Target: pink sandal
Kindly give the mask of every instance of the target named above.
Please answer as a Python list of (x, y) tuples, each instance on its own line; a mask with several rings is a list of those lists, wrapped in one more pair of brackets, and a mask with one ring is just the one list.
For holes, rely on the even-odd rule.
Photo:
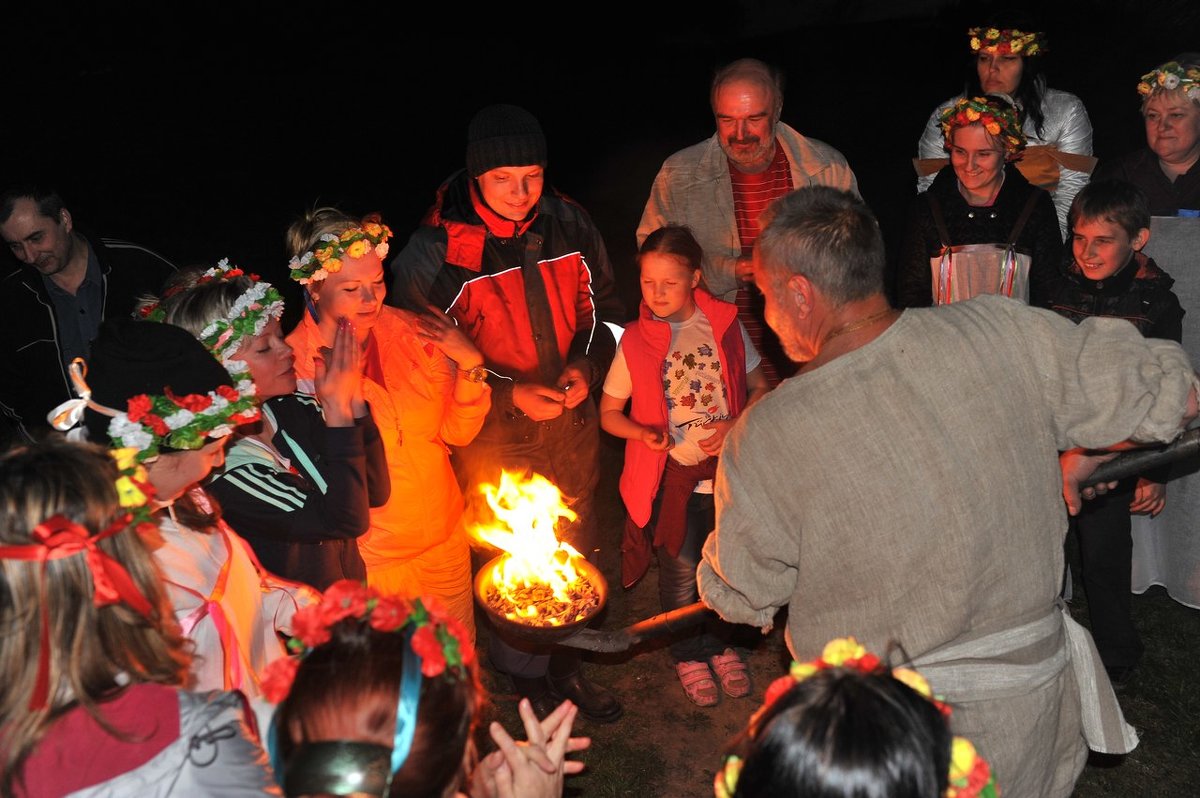
[(717, 704), (719, 700), (719, 694), (713, 674), (707, 663), (699, 661), (676, 662), (675, 668), (681, 683), (688, 698), (695, 704), (702, 707), (709, 707)]
[(722, 690), (729, 696), (733, 698), (739, 698), (749, 695), (751, 691), (751, 685), (746, 664), (733, 648), (726, 648), (722, 654), (713, 656), (709, 660), (720, 682)]

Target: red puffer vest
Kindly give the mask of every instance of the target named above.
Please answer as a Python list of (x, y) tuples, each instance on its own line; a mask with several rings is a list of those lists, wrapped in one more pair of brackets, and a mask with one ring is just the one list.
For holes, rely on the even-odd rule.
[[(632, 388), (630, 418), (637, 423), (657, 429), (667, 429), (668, 413), (662, 381), (662, 365), (668, 354), (672, 335), (671, 325), (654, 317), (643, 301), (639, 309), (639, 318), (625, 325), (621, 346), (631, 376)], [(735, 305), (716, 298), (698, 286), (694, 293), (695, 302), (711, 323), (727, 392), (731, 417), (737, 417), (743, 409), (746, 398), (746, 356)], [(668, 453), (654, 451), (638, 440), (627, 440), (624, 465), (619, 484), (620, 492), (632, 521), (643, 527), (649, 522), (653, 501), (658, 492)]]

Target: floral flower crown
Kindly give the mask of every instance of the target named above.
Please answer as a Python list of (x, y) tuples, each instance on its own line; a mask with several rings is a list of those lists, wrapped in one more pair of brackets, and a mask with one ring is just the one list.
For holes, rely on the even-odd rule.
[(324, 233), (310, 249), (289, 260), (290, 278), (304, 285), (323, 280), (329, 275), (341, 270), (343, 257), (355, 258), (362, 257), (371, 246), (382, 261), (386, 256), (389, 248), (387, 241), (394, 234), (375, 214), (365, 218), (360, 225), (350, 227), (339, 235)]
[[(226, 258), (219, 261), (216, 267), (208, 269), (190, 286), (174, 286), (164, 293), (164, 299), (189, 288), (215, 282), (228, 282), (243, 275), (255, 283), (235, 300), (226, 317), (213, 320), (196, 336), (226, 367), (231, 374), (241, 374), (248, 371), (248, 364), (232, 357), (246, 338), (260, 335), (271, 320), (281, 318), (284, 307), (283, 298), (271, 284), (262, 280), (257, 274), (248, 273), (233, 265)], [(166, 314), (161, 307), (161, 301), (141, 308), (140, 314), (149, 321), (165, 321)]]
[(986, 97), (963, 97), (941, 113), (938, 120), (948, 147), (953, 129), (979, 123), (989, 134), (1001, 140), (1010, 158), (1023, 150), (1026, 146), (1027, 140), (1022, 130), (1018, 114), (1014, 107), (1003, 107)]
[(470, 678), (468, 667), (475, 659), (474, 649), (467, 641), (468, 633), (460, 621), (446, 614), (435, 599), (382, 596), (361, 582), (345, 579), (330, 584), (319, 603), (304, 607), (293, 616), (294, 634), (287, 647), (297, 655), (273, 661), (264, 671), (261, 682), (265, 700), (278, 704), (289, 695), (303, 657), (332, 638), (331, 628), (340, 623), (364, 624), (381, 633), (400, 633), (415, 656), (406, 656), (400, 670), (396, 718), (391, 747), (344, 740), (300, 743), (284, 761), (277, 710), (267, 732), (267, 748), (274, 772), (287, 794), (347, 794), (351, 787), (356, 794), (388, 795), (392, 779), (406, 761), (416, 730), (422, 679), (446, 674), (450, 680)]
[(155, 493), (153, 486), (150, 482), (147, 470), (138, 457), (139, 452), (131, 447), (123, 448), (109, 449), (109, 454), (116, 463), (119, 475), (115, 483), (120, 506), (130, 515), (129, 523), (139, 527), (144, 522), (153, 523), (151, 519), (152, 511), (149, 504)]
[(1189, 100), (1200, 103), (1200, 67), (1183, 65), (1176, 61), (1170, 61), (1143, 75), (1137, 87), (1138, 93), (1145, 98), (1160, 90), (1169, 91), (1181, 88)]
[(135, 449), (137, 462), (143, 462), (157, 455), (163, 445), (179, 450), (200, 449), (206, 442), (230, 435), (237, 426), (257, 421), (261, 416), (253, 383), (247, 378), (240, 378), (236, 386), (220, 385), (205, 394), (177, 395), (167, 386), (163, 395), (141, 394), (130, 398), (124, 411), (102, 405), (92, 399), (91, 390), (86, 381), (86, 361), (77, 357), (70, 365), (68, 371), (78, 398), (67, 401), (50, 411), (47, 417), (56, 429), (66, 432), (79, 425), (87, 407), (112, 418), (107, 429), (113, 449)]
[(1027, 32), (1016, 29), (1005, 29), (973, 27), (967, 30), (970, 49), (975, 52), (983, 51), (992, 54), (1006, 55), (1011, 54), (1029, 56), (1039, 55), (1048, 49), (1044, 32)]
[(244, 380), (239, 385), (249, 387), (244, 390), (222, 384), (204, 394), (175, 395), (168, 387), (163, 395), (142, 394), (129, 398), (126, 411), (117, 413), (109, 424), (108, 433), (113, 443), (138, 450), (137, 460), (144, 461), (156, 455), (164, 444), (173, 449), (190, 450), (201, 448), (206, 442), (230, 435), (236, 426), (257, 421), (261, 415), (251, 382)]
[(264, 696), (271, 703), (280, 703), (289, 693), (301, 660), (314, 648), (331, 640), (331, 627), (344, 620), (364, 622), (377, 631), (388, 633), (400, 632), (411, 633), (410, 647), (420, 659), (421, 675), (434, 678), (449, 669), (452, 678), (467, 678), (467, 667), (475, 660), (475, 651), (468, 641), (470, 636), (459, 620), (447, 614), (436, 599), (425, 597), (403, 598), (383, 595), (359, 581), (343, 579), (332, 583), (323, 594), (321, 601), (298, 610), (293, 617), (294, 636), (288, 641), (287, 648), (297, 655), (275, 660), (265, 669), (262, 681)]
[[(793, 661), (787, 674), (776, 679), (765, 691), (764, 705), (755, 712), (750, 721), (752, 725), (783, 695), (796, 685), (820, 671), (833, 668), (842, 668), (868, 674), (876, 673), (883, 667), (879, 658), (865, 649), (852, 637), (834, 639), (826, 644), (821, 657), (804, 663)], [(999, 798), (999, 791), (990, 772), (990, 767), (968, 740), (957, 736), (953, 738), (948, 786), (943, 798)], [(948, 718), (951, 708), (934, 694), (927, 680), (915, 670), (904, 668), (891, 669), (891, 675), (930, 701)], [(726, 757), (722, 769), (717, 772), (714, 782), (715, 798), (730, 798), (735, 794), (742, 763), (741, 757), (732, 754)]]

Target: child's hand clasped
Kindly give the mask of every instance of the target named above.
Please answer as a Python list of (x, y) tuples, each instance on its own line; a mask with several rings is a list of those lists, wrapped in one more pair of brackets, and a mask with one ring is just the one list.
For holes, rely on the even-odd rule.
[(540, 723), (528, 700), (523, 698), (517, 707), (528, 737), (525, 742), (516, 742), (499, 723), (493, 722), (488, 731), (499, 748), (482, 759), (473, 774), (470, 794), (472, 798), (557, 798), (561, 796), (564, 776), (580, 773), (584, 767), (582, 762), (568, 759), (566, 755), (588, 749), (591, 738), (570, 736), (579, 709), (566, 700)]

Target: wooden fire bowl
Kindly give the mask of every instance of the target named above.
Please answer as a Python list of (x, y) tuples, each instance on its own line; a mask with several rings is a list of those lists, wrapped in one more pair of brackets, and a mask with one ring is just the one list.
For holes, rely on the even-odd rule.
[(492, 559), (478, 571), (474, 581), (474, 591), (476, 600), (497, 629), (523, 640), (538, 643), (553, 643), (570, 637), (584, 629), (593, 618), (603, 610), (606, 604), (608, 592), (607, 582), (599, 568), (582, 558), (576, 559), (573, 564), (578, 572), (589, 581), (599, 598), (598, 604), (591, 608), (588, 614), (580, 620), (555, 626), (541, 626), (510, 619), (494, 610), (486, 600), (491, 584), (492, 571), (502, 559), (509, 556), (505, 553)]

